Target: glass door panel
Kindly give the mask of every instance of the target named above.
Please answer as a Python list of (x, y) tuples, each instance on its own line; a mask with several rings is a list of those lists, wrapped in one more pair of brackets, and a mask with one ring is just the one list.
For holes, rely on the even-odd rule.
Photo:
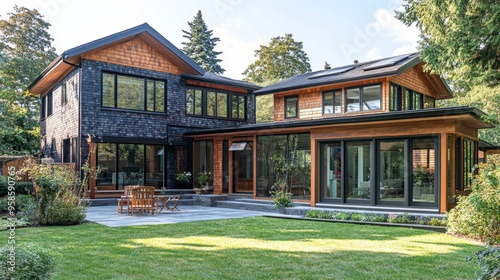
[(370, 141), (360, 141), (358, 142), (348, 142), (346, 145), (347, 154), (345, 164), (346, 175), (347, 197), (349, 199), (361, 199), (366, 200), (370, 199), (371, 194), (370, 189)]
[(398, 201), (403, 202), (405, 198), (404, 176), (405, 164), (404, 154), (405, 148), (405, 141), (400, 140), (398, 141), (380, 141), (379, 144), (379, 160), (378, 158), (380, 184), (379, 199), (382, 201)]
[(338, 199), (342, 198), (342, 192), (341, 169), (341, 162), (342, 155), (340, 142), (333, 143), (323, 144), (322, 167), (323, 165), (322, 175), (323, 197), (333, 199)]
[(412, 186), (413, 202), (435, 202), (435, 141), (431, 138), (426, 138), (422, 139), (414, 139), (412, 143)]

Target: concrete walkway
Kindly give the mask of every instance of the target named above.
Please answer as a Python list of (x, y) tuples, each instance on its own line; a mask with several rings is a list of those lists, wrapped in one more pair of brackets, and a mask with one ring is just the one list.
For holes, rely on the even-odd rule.
[(117, 206), (103, 206), (89, 207), (86, 220), (111, 227), (128, 226), (146, 225), (167, 224), (198, 221), (215, 220), (233, 218), (238, 218), (269, 215), (269, 212), (264, 212), (244, 210), (213, 207), (209, 207), (181, 205), (179, 211), (172, 212), (163, 210), (163, 211), (154, 215), (150, 213), (134, 213), (134, 215), (127, 215), (126, 211), (122, 214), (117, 213)]

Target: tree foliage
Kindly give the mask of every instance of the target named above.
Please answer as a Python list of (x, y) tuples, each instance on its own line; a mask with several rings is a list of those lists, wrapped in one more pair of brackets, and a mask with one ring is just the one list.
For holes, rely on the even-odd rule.
[(222, 53), (214, 50), (217, 42), (221, 40), (217, 37), (213, 37), (213, 30), (208, 30), (208, 29), (202, 17), (202, 12), (199, 10), (193, 21), (188, 23), (190, 29), (189, 31), (181, 30), (184, 34), (183, 37), (188, 39), (188, 42), (183, 42), (184, 47), (183, 51), (192, 59), (206, 71), (217, 74), (222, 74), (226, 71), (219, 64), (222, 60), (216, 57)]
[(261, 45), (259, 50), (255, 50), (255, 56), (257, 59), (254, 63), (250, 64), (242, 74), (246, 76), (244, 80), (250, 81), (256, 83), (262, 83), (266, 81), (277, 79), (280, 80), (291, 77), (298, 74), (302, 74), (311, 71), (311, 67), (308, 56), (303, 49), (303, 43), (295, 41), (292, 34), (285, 34), (285, 37), (280, 36), (272, 38), (270, 44), (266, 46)]
[(27, 91), (28, 86), (56, 56), (55, 50), (51, 45), (52, 38), (48, 32), (50, 25), (36, 9), (32, 10), (14, 5), (14, 13), (9, 13), (9, 19), (0, 19), (0, 154), (32, 154), (39, 151), (39, 128), (38, 124), (39, 110), (38, 98), (30, 95)]
[(448, 77), (457, 85), (464, 87), (471, 87), (477, 85), (495, 86), (500, 84), (500, 2), (496, 0), (408, 0), (404, 5), (404, 11), (396, 13), (396, 17), (408, 25), (416, 24), (421, 33), (419, 44), (422, 59), (427, 62), (426, 69), (434, 73)]

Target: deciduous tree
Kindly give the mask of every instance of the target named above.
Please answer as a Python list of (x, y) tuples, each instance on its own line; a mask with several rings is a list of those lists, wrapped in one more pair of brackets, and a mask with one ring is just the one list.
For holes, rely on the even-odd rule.
[(50, 25), (36, 9), (32, 10), (14, 5), (14, 13), (9, 13), (9, 19), (0, 19), (0, 154), (32, 154), (39, 151), (39, 127), (38, 123), (39, 111), (39, 99), (30, 95), (27, 91), (28, 86), (56, 56), (55, 50), (51, 45), (52, 39), (48, 31)]
[(291, 77), (298, 74), (302, 74), (311, 71), (311, 67), (308, 56), (303, 49), (303, 43), (295, 41), (292, 34), (285, 34), (285, 36), (280, 36), (272, 38), (268, 46), (261, 45), (259, 50), (255, 50), (255, 56), (257, 59), (254, 63), (250, 64), (242, 74), (246, 76), (244, 79), (255, 83), (263, 83), (263, 82), (277, 79), (280, 80)]

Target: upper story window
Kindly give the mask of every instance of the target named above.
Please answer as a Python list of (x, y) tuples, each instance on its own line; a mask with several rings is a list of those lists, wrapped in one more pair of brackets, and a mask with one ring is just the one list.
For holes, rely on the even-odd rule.
[(345, 90), (345, 95), (346, 105), (345, 111), (348, 112), (364, 111), (369, 110), (376, 110), (381, 108), (381, 85), (372, 85), (368, 86), (363, 86), (354, 88), (350, 88)]
[(246, 119), (246, 97), (240, 95), (212, 90), (195, 88), (186, 88), (186, 114), (189, 115), (204, 116), (229, 119)]
[(335, 90), (337, 91), (329, 92), (324, 92), (323, 95), (323, 114), (338, 114), (342, 113), (342, 102), (341, 98), (342, 92), (341, 90)]
[(103, 73), (102, 82), (102, 106), (105, 107), (156, 112), (165, 112), (165, 82), (162, 80), (149, 79), (140, 77), (128, 76), (110, 73)]
[(61, 88), (61, 105), (63, 105), (67, 103), (67, 94), (66, 83), (64, 83), (66, 82), (62, 83)]
[(423, 95), (423, 94), (417, 92), (409, 89), (405, 89), (404, 94), (404, 108), (406, 111), (409, 110), (417, 110), (422, 109), (424, 108)]
[(425, 95), (424, 98), (424, 108), (435, 108), (435, 98), (431, 97), (432, 96)]
[(403, 87), (392, 84), (390, 86), (390, 96), (389, 100), (390, 104), (389, 103), (390, 111), (402, 111), (402, 88)]
[(40, 119), (42, 120), (46, 118), (46, 107), (47, 99), (47, 95), (45, 95), (41, 98), (40, 113)]
[(231, 97), (232, 99), (231, 110), (232, 118), (235, 119), (245, 119), (245, 97), (241, 96), (236, 96), (236, 95)]
[(288, 96), (284, 98), (285, 106), (285, 118), (297, 118), (298, 116), (298, 96)]
[(417, 110), (427, 108), (435, 108), (435, 100), (433, 97), (419, 93), (413, 90), (406, 88), (405, 87), (403, 95), (403, 87), (395, 84), (390, 84), (390, 96), (389, 100), (390, 104), (390, 111), (399, 111), (406, 110), (404, 111), (413, 110)]
[(52, 91), (51, 91), (47, 93), (47, 117), (51, 115), (52, 115), (53, 111), (53, 95)]
[(207, 115), (210, 116), (214, 116), (223, 118), (227, 118), (228, 117), (228, 113), (227, 109), (228, 105), (228, 95), (225, 93), (209, 91), (207, 93)]

